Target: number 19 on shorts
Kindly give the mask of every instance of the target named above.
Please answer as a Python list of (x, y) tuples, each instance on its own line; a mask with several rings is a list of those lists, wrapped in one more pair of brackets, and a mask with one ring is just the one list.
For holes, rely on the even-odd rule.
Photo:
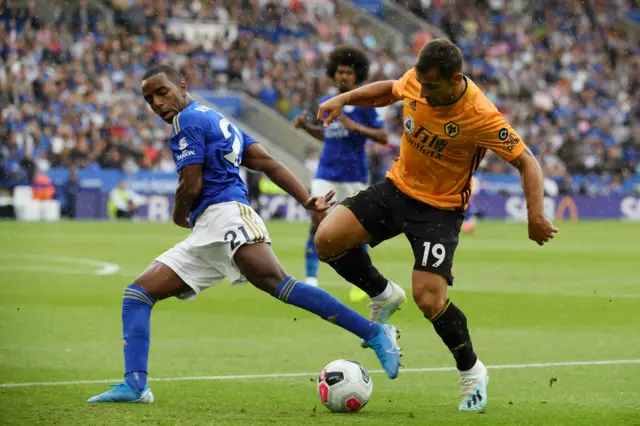
[(423, 242), (424, 250), (422, 260), (422, 266), (428, 266), (430, 259), (435, 261), (431, 266), (435, 268), (439, 267), (444, 261), (446, 256), (445, 248), (442, 244), (438, 243), (432, 246), (430, 242)]

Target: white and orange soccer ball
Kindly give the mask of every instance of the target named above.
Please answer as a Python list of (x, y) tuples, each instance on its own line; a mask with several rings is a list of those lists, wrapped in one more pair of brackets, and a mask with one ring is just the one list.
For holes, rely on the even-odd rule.
[(373, 388), (372, 380), (368, 371), (360, 364), (354, 361), (340, 359), (332, 362), (323, 369), (318, 378), (318, 384), (317, 388), (319, 397), (324, 405), (333, 412), (356, 412), (362, 409), (368, 402), (371, 396)]

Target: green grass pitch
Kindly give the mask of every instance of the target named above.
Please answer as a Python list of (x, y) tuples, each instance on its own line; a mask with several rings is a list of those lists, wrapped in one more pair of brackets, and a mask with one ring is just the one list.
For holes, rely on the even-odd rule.
[[(392, 320), (402, 331), (405, 368), (395, 382), (376, 372), (371, 403), (359, 413), (344, 416), (329, 413), (316, 397), (315, 375), (329, 362), (337, 358), (357, 359), (372, 371), (380, 368), (372, 351), (360, 349), (357, 338), (302, 311), (271, 298), (248, 285), (234, 286), (222, 282), (192, 302), (169, 300), (154, 307), (149, 381), (157, 401), (152, 405), (87, 405), (86, 399), (108, 388), (106, 383), (86, 383), (82, 381), (117, 380), (122, 374), (120, 307), (122, 291), (155, 257), (185, 236), (185, 231), (168, 224), (146, 223), (82, 222), (35, 224), (0, 222), (0, 425), (55, 424), (102, 425), (148, 424), (153, 425), (463, 425), (640, 425), (640, 223), (599, 222), (559, 223), (560, 233), (550, 246), (540, 247), (526, 238), (526, 224), (481, 222), (473, 235), (463, 235), (456, 256), (456, 285), (450, 292), (452, 300), (466, 312), (477, 352), (490, 368), (489, 403), (482, 413), (459, 413), (457, 374), (452, 370), (429, 369), (454, 365), (451, 356), (411, 301)], [(308, 225), (300, 223), (268, 223), (275, 250), (290, 274), (304, 278), (303, 252)], [(382, 271), (399, 284), (410, 289), (412, 254), (403, 236), (374, 249), (371, 256)], [(322, 265), (319, 283), (345, 302), (349, 289), (333, 271)], [(366, 302), (350, 305), (366, 314)], [(591, 363), (618, 360), (622, 363)]]

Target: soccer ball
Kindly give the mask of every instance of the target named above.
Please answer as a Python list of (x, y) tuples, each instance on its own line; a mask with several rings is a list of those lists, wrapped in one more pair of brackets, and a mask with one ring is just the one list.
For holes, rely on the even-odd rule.
[(372, 380), (368, 371), (360, 364), (354, 361), (340, 359), (332, 362), (323, 369), (318, 378), (318, 384), (317, 388), (319, 397), (324, 405), (333, 412), (356, 412), (363, 408), (368, 402), (371, 396), (373, 388)]

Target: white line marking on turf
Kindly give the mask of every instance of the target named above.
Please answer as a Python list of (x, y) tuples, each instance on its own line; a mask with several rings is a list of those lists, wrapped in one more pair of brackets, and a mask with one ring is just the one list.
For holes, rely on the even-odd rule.
[(95, 267), (94, 271), (85, 271), (66, 268), (62, 268), (31, 265), (0, 265), (0, 270), (7, 271), (44, 272), (67, 274), (111, 275), (120, 271), (120, 266), (112, 263), (96, 260), (84, 258), (68, 257), (44, 255), (5, 253), (0, 253), (0, 258), (24, 260), (45, 261), (57, 263), (69, 263), (79, 265), (85, 265)]
[[(316, 377), (318, 373), (307, 372), (309, 373), (284, 373), (262, 374), (230, 375), (208, 376), (192, 376), (161, 378), (149, 378), (149, 382), (197, 381), (206, 381), (268, 379), (272, 379), (306, 377)], [(640, 359), (628, 359), (622, 360), (580, 361), (517, 364), (508, 364), (488, 366), (486, 367), (491, 370), (514, 369), (542, 368), (584, 366), (614, 365), (635, 364), (640, 364)], [(88, 380), (48, 382), (6, 383), (0, 384), (0, 388), (35, 387), (75, 385), (101, 384), (116, 383), (122, 382), (122, 379), (114, 379), (110, 380)], [(400, 369), (401, 374), (413, 373), (455, 371), (456, 367), (428, 367), (426, 368), (416, 368)], [(381, 374), (384, 370), (370, 370), (370, 373)]]

